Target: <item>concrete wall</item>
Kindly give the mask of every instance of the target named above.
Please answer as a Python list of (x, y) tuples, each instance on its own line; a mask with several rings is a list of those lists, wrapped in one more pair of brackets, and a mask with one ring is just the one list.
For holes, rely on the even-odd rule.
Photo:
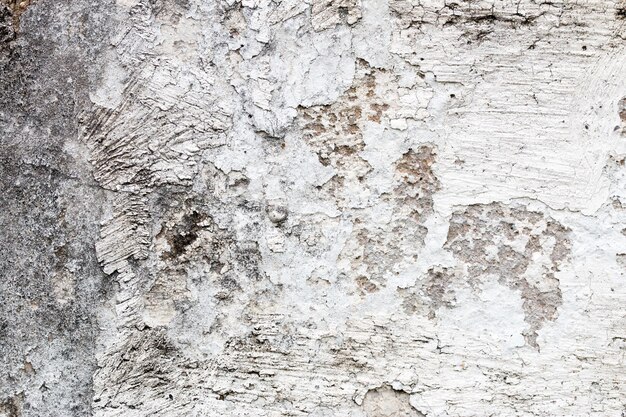
[(0, 416), (255, 416), (366, 417), (574, 416), (621, 417), (626, 415), (626, 7), (624, 0), (27, 0), (0, 1)]

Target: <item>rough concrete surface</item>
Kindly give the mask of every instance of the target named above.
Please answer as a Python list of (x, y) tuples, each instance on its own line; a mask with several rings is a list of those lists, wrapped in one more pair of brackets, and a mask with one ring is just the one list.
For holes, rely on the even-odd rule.
[(276, 416), (315, 417), (626, 416), (626, 1), (615, 0), (0, 0), (0, 417)]

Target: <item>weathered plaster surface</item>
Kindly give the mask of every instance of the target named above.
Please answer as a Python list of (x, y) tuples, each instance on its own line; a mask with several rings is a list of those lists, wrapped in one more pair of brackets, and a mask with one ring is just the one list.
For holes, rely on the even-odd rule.
[(489, 416), (626, 416), (626, 45), (626, 3), (622, 0), (126, 0), (57, 2), (0, 0), (0, 248), (0, 416), (308, 416), (312, 417)]

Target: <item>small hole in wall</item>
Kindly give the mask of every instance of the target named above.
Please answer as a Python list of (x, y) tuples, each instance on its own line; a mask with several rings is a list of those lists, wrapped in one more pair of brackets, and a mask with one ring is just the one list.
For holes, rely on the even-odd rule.
[(452, 93), (451, 95), (450, 93), (450, 98), (454, 98), (452, 99), (456, 98), (456, 95)]
[(589, 125), (587, 124), (584, 125), (584, 126), (587, 131), (589, 129)]
[(168, 395), (169, 400), (173, 400), (173, 395), (171, 394)]
[(583, 45), (582, 48), (583, 51), (586, 51), (587, 50), (587, 46), (585, 45)]

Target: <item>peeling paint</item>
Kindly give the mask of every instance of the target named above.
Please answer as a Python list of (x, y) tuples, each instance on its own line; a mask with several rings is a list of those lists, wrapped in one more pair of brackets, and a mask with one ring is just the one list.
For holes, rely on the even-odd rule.
[(296, 417), (503, 416), (623, 416), (626, 405), (625, 341), (626, 187), (626, 94), (623, 1), (317, 0), (129, 0), (57, 2), (42, 0), (0, 4), (0, 105), (2, 194), (0, 279), (0, 416), (292, 416)]

